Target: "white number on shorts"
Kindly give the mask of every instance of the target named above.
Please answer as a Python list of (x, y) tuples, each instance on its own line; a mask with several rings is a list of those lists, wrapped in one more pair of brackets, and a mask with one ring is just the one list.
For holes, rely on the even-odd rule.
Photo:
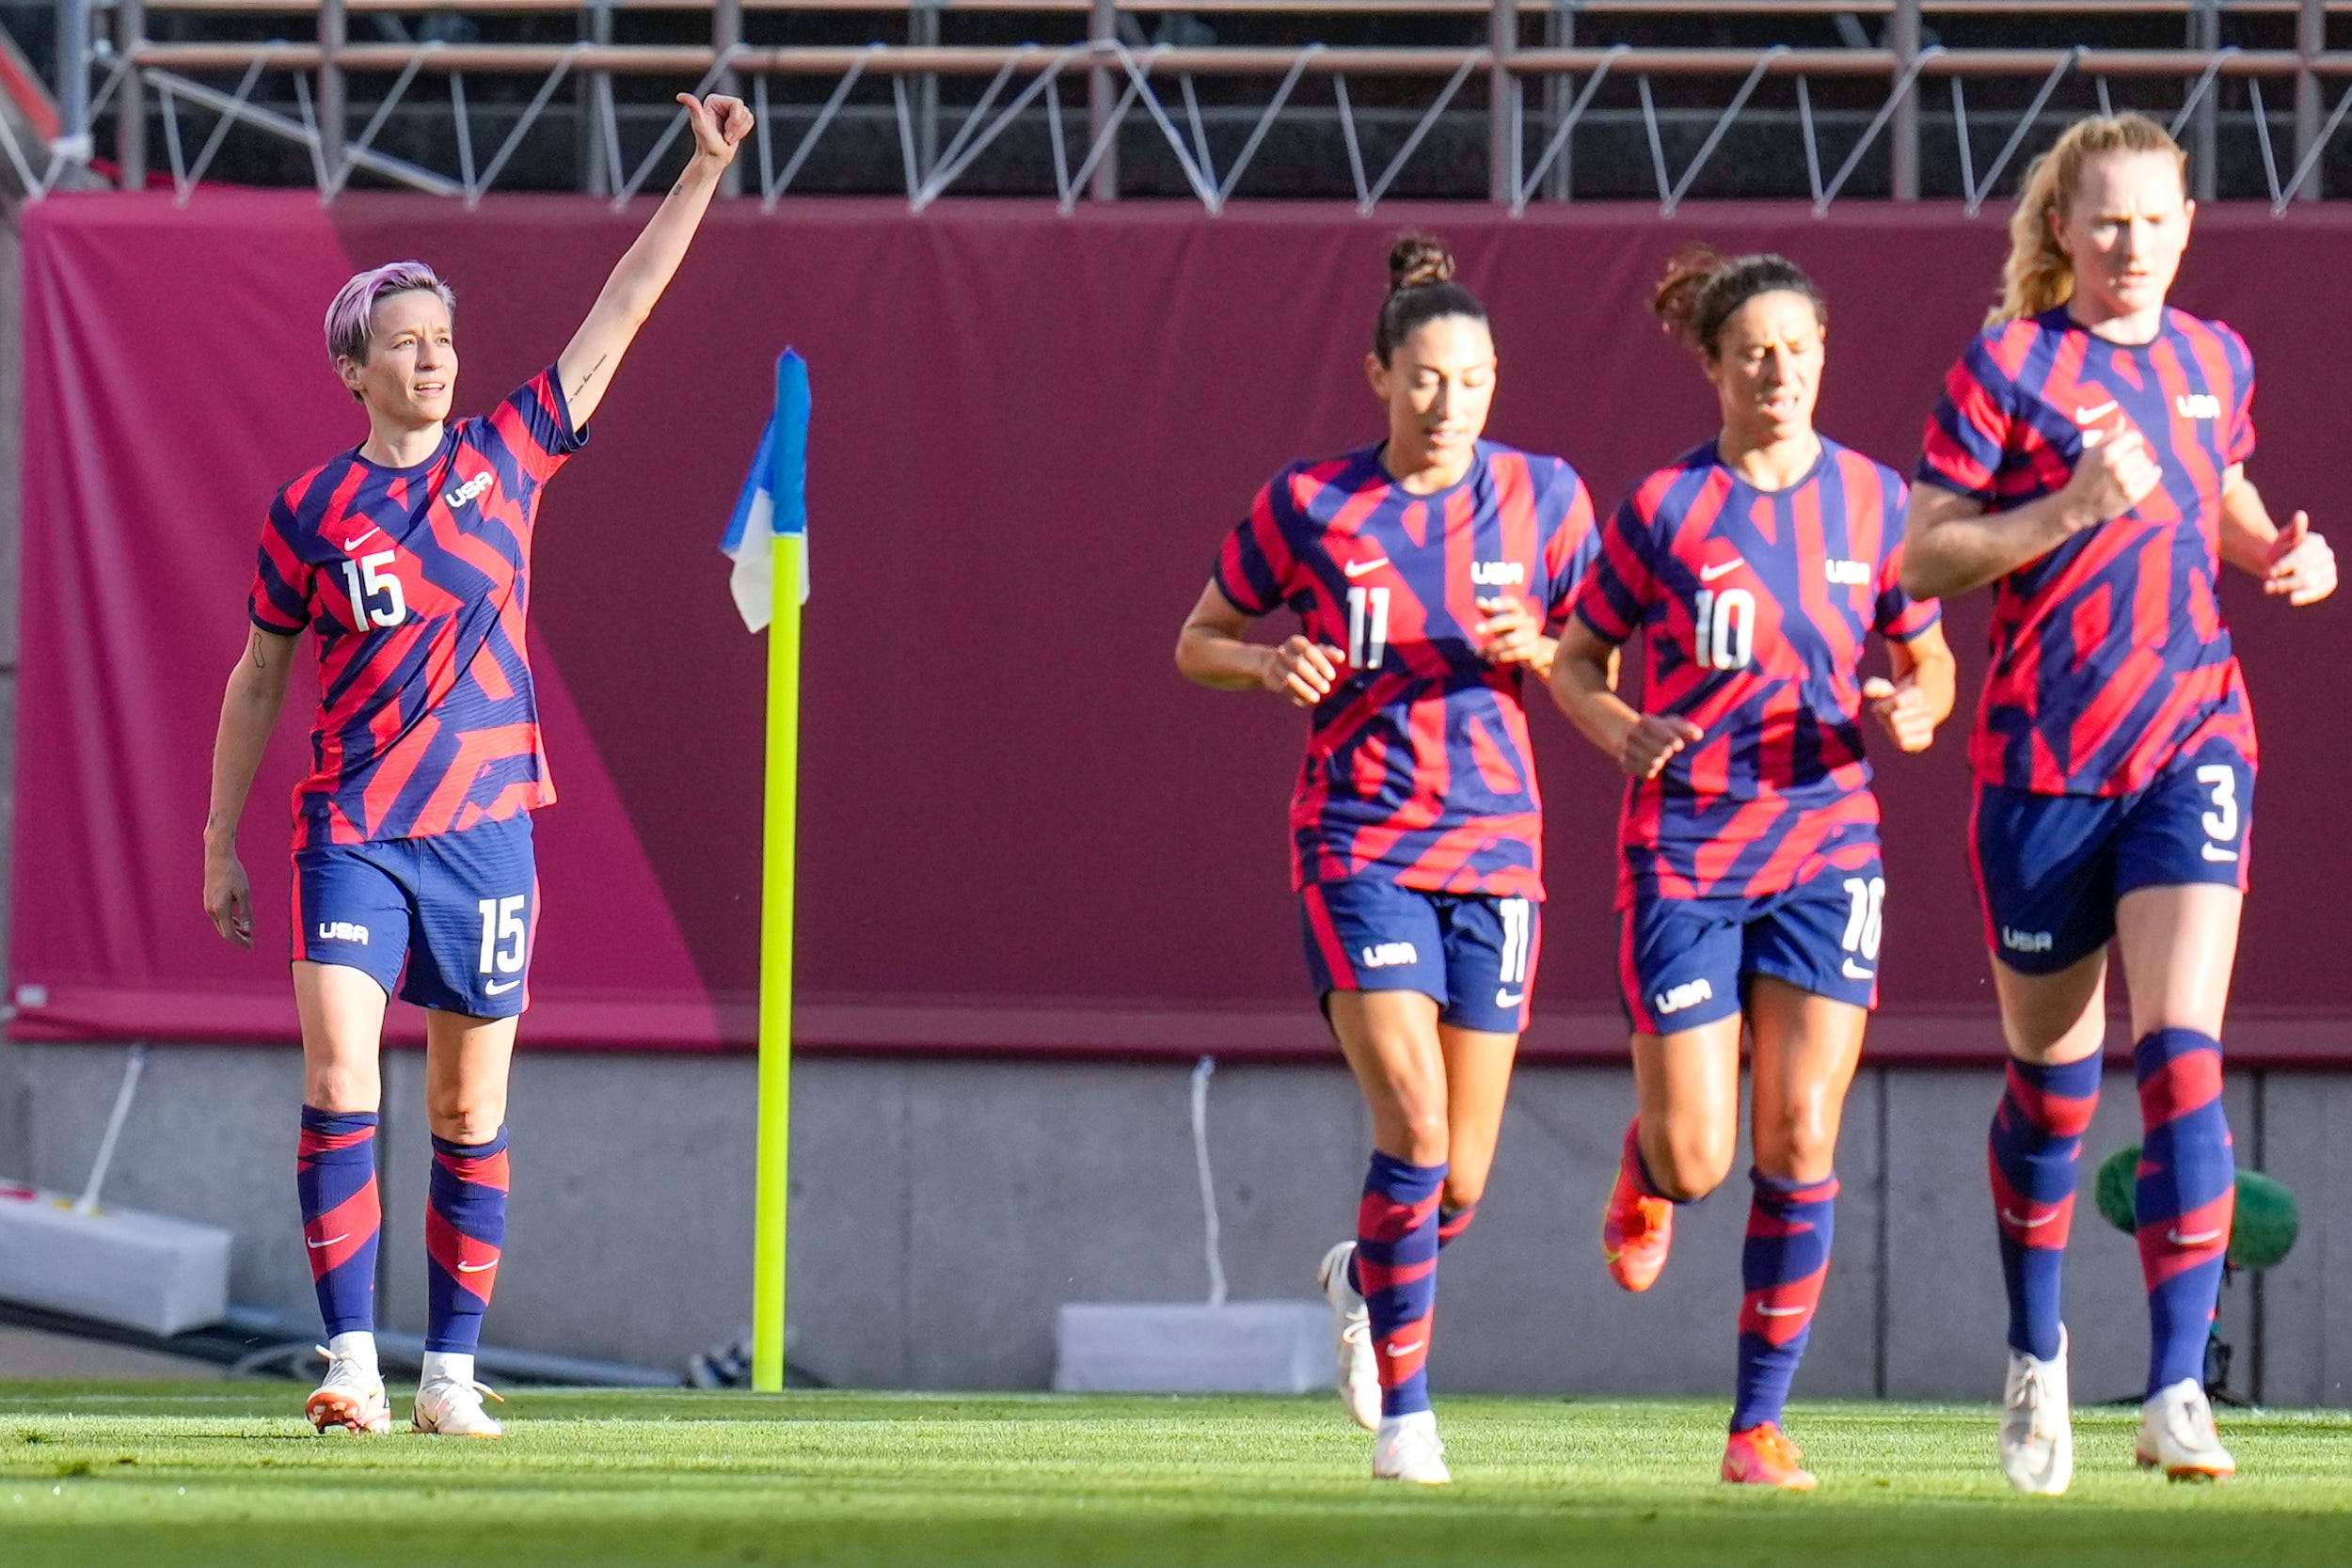
[(1850, 898), (1850, 914), (1841, 943), (1847, 951), (1857, 953), (1867, 961), (1876, 961), (1883, 939), (1883, 909), (1884, 883), (1882, 878), (1848, 878), (1842, 884)]
[(1382, 666), (1387, 640), (1391, 588), (1375, 587), (1353, 587), (1348, 590), (1349, 626), (1348, 661), (1357, 670), (1373, 670)]
[[(401, 580), (395, 573), (379, 569), (398, 561), (397, 551), (383, 551), (342, 562), (358, 629), (364, 630), (371, 622), (386, 628), (403, 624), (408, 615)], [(384, 603), (376, 602), (380, 594)]]
[(479, 967), (482, 974), (516, 974), (524, 967), (528, 933), (523, 915), (527, 896), (518, 895), (502, 899), (482, 899), (477, 905), (483, 923)]
[(1500, 958), (1498, 979), (1505, 987), (1526, 982), (1532, 953), (1533, 922), (1530, 901), (1524, 898), (1513, 897), (1499, 900), (1499, 908), (1503, 928), (1503, 943)]
[(2201, 825), (2212, 839), (2223, 843), (2233, 843), (2239, 831), (2240, 817), (2236, 798), (2234, 770), (2225, 765), (2210, 765), (2198, 768), (2195, 775), (2198, 782), (2210, 787), (2213, 793), (2214, 809), (2201, 815)]
[(1756, 605), (1753, 594), (1745, 589), (1732, 588), (1719, 592), (1703, 589), (1697, 592), (1694, 602), (1696, 660), (1702, 667), (1722, 670), (1744, 669), (1753, 661)]

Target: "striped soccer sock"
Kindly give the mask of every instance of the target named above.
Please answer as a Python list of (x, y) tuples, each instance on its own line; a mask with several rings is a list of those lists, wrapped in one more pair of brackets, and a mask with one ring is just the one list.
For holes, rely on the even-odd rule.
[(301, 1110), (297, 1157), (297, 1185), (307, 1253), (326, 1335), (373, 1331), (376, 1262), (381, 1217), (374, 1144), (380, 1117), (373, 1113), (332, 1113), (306, 1105)]
[(465, 1146), (435, 1136), (426, 1225), (428, 1288), (427, 1352), (472, 1354), (479, 1344), (482, 1319), (493, 1293), (503, 1242), (509, 1184), (508, 1137), (503, 1127), (487, 1143)]
[(1737, 1386), (1730, 1430), (1740, 1433), (1779, 1419), (1804, 1351), (1829, 1264), (1838, 1182), (1834, 1174), (1813, 1182), (1785, 1180), (1751, 1172), (1754, 1194), (1742, 1258), (1743, 1301), (1739, 1322)]
[(2135, 1049), (2144, 1134), (2135, 1190), (2137, 1231), (2153, 1329), (2148, 1393), (2185, 1380), (2201, 1381), (2233, 1214), (2234, 1179), (2233, 1146), (2222, 1100), (2221, 1044), (2210, 1036), (2185, 1029), (2162, 1029), (2140, 1038)]
[(1382, 1390), (1384, 1418), (1429, 1410), (1425, 1367), (1433, 1321), (1438, 1235), (1438, 1212), (1446, 1165), (1414, 1165), (1375, 1150), (1371, 1160), (1359, 1207), (1356, 1264), (1367, 1307)]
[(2011, 1059), (1989, 1135), (1988, 1164), (2010, 1317), (2008, 1342), (2011, 1350), (2047, 1361), (2060, 1352), (2062, 1265), (2078, 1183), (2078, 1164), (2083, 1139), (2096, 1108), (2102, 1074), (2101, 1058), (2097, 1054), (2071, 1063), (2042, 1065)]

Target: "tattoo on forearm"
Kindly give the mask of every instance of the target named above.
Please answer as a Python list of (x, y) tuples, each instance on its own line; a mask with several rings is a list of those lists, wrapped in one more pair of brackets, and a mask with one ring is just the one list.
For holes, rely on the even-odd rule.
[(253, 665), (258, 670), (265, 670), (267, 666), (266, 652), (261, 641), (257, 636), (252, 641), (250, 650)]
[(580, 377), (576, 385), (569, 389), (569, 396), (576, 398), (585, 391), (597, 373), (611, 356), (603, 356)]

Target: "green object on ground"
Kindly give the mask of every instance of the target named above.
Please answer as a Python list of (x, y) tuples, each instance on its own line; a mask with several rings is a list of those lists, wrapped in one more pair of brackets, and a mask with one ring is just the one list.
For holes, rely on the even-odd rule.
[[(2228, 1256), (2232, 1266), (2259, 1271), (2277, 1265), (2292, 1249), (2299, 1229), (2299, 1208), (2292, 1191), (2278, 1180), (2255, 1170), (2237, 1171), (2234, 1214)], [(2095, 1202), (2102, 1215), (2118, 1229), (2131, 1235), (2136, 1230), (2134, 1190), (2140, 1146), (2131, 1145), (2118, 1150), (2100, 1165), (2094, 1180)]]
[[(1325, 1568), (1724, 1563), (1741, 1568), (2060, 1563), (2072, 1568), (2261, 1560), (2266, 1568), (2344, 1562), (2352, 1534), (2352, 1413), (2225, 1416), (2241, 1479), (2225, 1487), (2173, 1486), (2132, 1468), (2133, 1412), (2078, 1409), (2074, 1493), (2062, 1503), (2011, 1496), (1995, 1470), (1994, 1407), (1804, 1402), (1787, 1422), (1822, 1481), (1811, 1498), (1736, 1490), (1716, 1481), (1725, 1408), (1721, 1401), (1440, 1400), (1455, 1485), (1431, 1491), (1369, 1481), (1370, 1442), (1332, 1400), (512, 1391), (504, 1442), (312, 1436), (300, 1420), (298, 1386), (213, 1384), (203, 1388), (0, 1385), (0, 1559), (13, 1568), (482, 1561), (502, 1568), (789, 1563), (1051, 1568), (1078, 1564)], [(1819, 1340), (1816, 1358), (1856, 1349)]]

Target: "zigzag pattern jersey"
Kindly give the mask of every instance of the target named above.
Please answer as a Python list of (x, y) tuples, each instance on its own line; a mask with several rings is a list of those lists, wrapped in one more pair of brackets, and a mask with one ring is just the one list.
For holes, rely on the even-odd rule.
[(535, 376), (486, 416), (452, 423), (433, 456), (414, 467), (391, 469), (347, 451), (284, 486), (270, 507), (247, 608), (254, 626), (281, 637), (316, 632), (322, 690), (312, 737), (312, 771), (294, 792), (294, 847), (440, 835), (553, 802), (525, 641), (530, 548), (544, 483), (583, 444), (551, 368)]
[(2252, 357), (2242, 338), (2228, 326), (2167, 309), (2159, 334), (2144, 346), (2106, 342), (2073, 321), (2062, 307), (2037, 317), (2002, 323), (1980, 333), (1949, 372), (1943, 400), (1928, 425), (1917, 478), (1975, 499), (1994, 512), (2011, 510), (2063, 488), (2081, 457), (2086, 431), (2137, 429), (2163, 472), (2161, 486), (2127, 514), (2084, 532), (1999, 579), (1990, 633), (1991, 659), (1970, 757), (1982, 783), (2046, 794), (2125, 795), (2143, 788), (2172, 761), (2219, 736), (2255, 760), (2251, 708), (2217, 600), (2218, 531), (2224, 473), (2254, 451)]
[(1295, 887), (1368, 876), (1429, 892), (1542, 899), (1540, 802), (1517, 668), (1489, 665), (1473, 643), (1480, 598), (1517, 598), (1555, 632), (1594, 547), (1593, 508), (1583, 482), (1566, 462), (1481, 440), (1464, 480), (1439, 493), (1412, 495), (1387, 475), (1376, 445), (1327, 461), (1296, 463), (1268, 483), (1218, 554), (1214, 579), (1233, 606), (1253, 616), (1290, 607), (1310, 640), (1346, 650), (1340, 682), (1316, 711), (1291, 809)]
[(1862, 646), (1869, 631), (1899, 641), (1920, 636), (1941, 620), (1936, 602), (1910, 600), (1899, 585), (1905, 485), (1893, 471), (1824, 437), (1819, 458), (1802, 481), (1781, 491), (1757, 490), (1723, 465), (1712, 441), (1647, 477), (1609, 519), (1597, 561), (1574, 601), (1577, 616), (1611, 644), (1641, 638), (1644, 711), (1682, 716), (1700, 726), (1705, 737), (1673, 756), (1656, 779), (1629, 783), (1621, 819), (1620, 907), (1643, 897), (1767, 897), (1830, 869), (1854, 869), (1877, 857), (1879, 815), (1859, 728)]

